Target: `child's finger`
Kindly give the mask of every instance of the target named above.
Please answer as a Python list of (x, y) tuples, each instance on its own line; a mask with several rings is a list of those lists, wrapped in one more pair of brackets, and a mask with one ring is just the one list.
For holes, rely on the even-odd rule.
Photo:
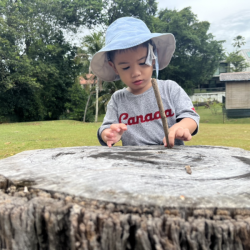
[(125, 124), (121, 123), (119, 125), (121, 126), (119, 126), (122, 130), (126, 131), (124, 130), (127, 130), (127, 126)]
[(120, 128), (119, 124), (112, 124), (110, 127), (111, 130), (118, 132), (120, 132)]
[(108, 142), (107, 140), (107, 145), (108, 147), (112, 147), (112, 144), (115, 143), (111, 140), (109, 140)]
[(192, 139), (192, 135), (191, 135), (189, 130), (185, 130), (183, 136), (183, 141), (190, 141)]
[(163, 143), (165, 147), (167, 147), (166, 138), (165, 136), (163, 139)]
[[(163, 142), (164, 146), (167, 147), (168, 146), (167, 142), (166, 137), (164, 137)], [(174, 145), (174, 140), (172, 144), (171, 140), (169, 140), (170, 147), (173, 147)]]
[(191, 140), (192, 137), (189, 130), (187, 129), (179, 128), (176, 132), (176, 138), (179, 139), (184, 140), (182, 141), (187, 141)]
[(175, 146), (174, 145), (175, 140), (176, 136), (175, 131), (170, 131), (168, 135), (168, 138), (170, 146), (171, 147)]

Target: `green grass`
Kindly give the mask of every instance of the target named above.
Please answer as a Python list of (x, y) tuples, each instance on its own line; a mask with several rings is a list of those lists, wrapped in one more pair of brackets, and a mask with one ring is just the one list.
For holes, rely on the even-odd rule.
[(187, 142), (184, 143), (187, 145), (205, 145), (220, 146), (237, 147), (242, 148), (246, 150), (250, 150), (250, 125), (248, 124), (209, 124), (201, 123), (200, 126), (199, 133), (193, 137), (191, 141)]
[(224, 118), (223, 115), (222, 108), (218, 106), (214, 106), (213, 108), (214, 108), (213, 110), (206, 108), (203, 106), (199, 107), (195, 107), (195, 108), (197, 112), (200, 116), (201, 117), (200, 122), (200, 123), (219, 124), (250, 124), (250, 117), (248, 118), (246, 118), (228, 119), (224, 113)]
[(40, 149), (61, 147), (84, 146), (99, 145), (99, 143), (96, 136), (97, 130), (101, 123), (84, 123), (76, 121), (64, 120), (58, 121), (32, 122), (20, 123), (0, 124), (0, 158), (4, 158), (25, 150)]
[[(97, 123), (84, 123), (76, 121), (64, 120), (54, 121), (34, 122), (18, 123), (0, 124), (0, 159), (5, 158), (26, 150), (63, 147), (84, 146), (91, 146), (100, 145), (97, 139), (96, 134), (104, 116), (100, 116)], [(197, 111), (201, 117), (200, 130), (198, 134), (192, 138), (191, 142), (186, 142), (186, 145), (205, 145), (222, 146), (239, 147), (250, 151), (250, 118), (234, 119), (228, 119), (224, 118), (224, 125), (223, 120), (222, 111), (214, 115), (210, 110), (203, 107), (198, 107)], [(117, 145), (118, 146), (122, 145), (120, 141)]]

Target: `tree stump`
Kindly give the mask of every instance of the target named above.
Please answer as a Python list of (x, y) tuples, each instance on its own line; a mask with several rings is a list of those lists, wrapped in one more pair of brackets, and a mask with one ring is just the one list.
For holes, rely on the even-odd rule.
[(147, 249), (250, 249), (250, 152), (236, 148), (201, 146), (178, 146), (171, 149), (166, 149), (162, 146), (137, 147), (76, 147), (26, 151), (0, 161), (0, 249), (36, 250), (55, 249), (108, 249), (112, 250)]

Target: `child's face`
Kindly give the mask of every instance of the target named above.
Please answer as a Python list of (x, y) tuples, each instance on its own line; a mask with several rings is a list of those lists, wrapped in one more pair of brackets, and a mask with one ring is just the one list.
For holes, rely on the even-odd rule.
[(123, 82), (128, 86), (129, 91), (136, 95), (143, 93), (147, 90), (152, 86), (151, 82), (151, 78), (153, 70), (153, 66), (149, 66), (145, 64), (147, 56), (147, 48), (142, 46), (138, 46), (134, 51), (134, 49), (123, 51), (116, 53), (113, 62), (109, 62), (115, 71), (120, 77)]

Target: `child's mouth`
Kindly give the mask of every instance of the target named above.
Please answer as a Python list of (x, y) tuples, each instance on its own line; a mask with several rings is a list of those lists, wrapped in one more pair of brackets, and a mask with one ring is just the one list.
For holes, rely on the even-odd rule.
[(143, 81), (142, 80), (138, 80), (138, 81), (133, 82), (133, 84), (138, 85), (140, 85)]

